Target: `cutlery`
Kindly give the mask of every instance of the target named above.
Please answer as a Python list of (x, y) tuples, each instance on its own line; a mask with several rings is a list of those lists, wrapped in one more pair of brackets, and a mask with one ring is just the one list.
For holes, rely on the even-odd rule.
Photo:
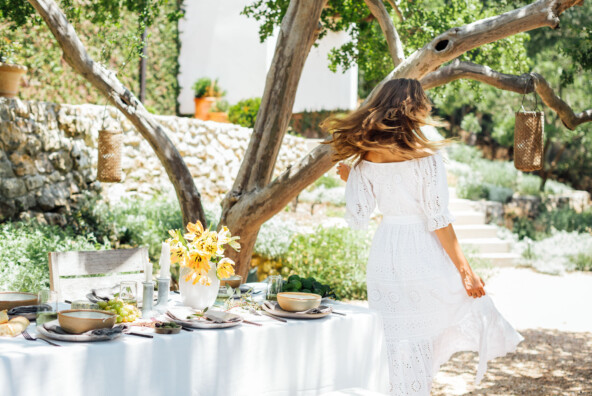
[[(182, 321), (169, 311), (167, 311), (166, 314), (170, 318), (179, 322), (181, 322)], [(176, 323), (180, 325), (182, 329), (189, 332), (193, 332), (194, 330), (191, 328), (184, 325), (180, 323)]]
[(124, 334), (137, 336), (142, 337), (149, 338), (153, 338), (153, 335), (147, 334), (138, 333), (134, 332), (125, 332)]
[(259, 316), (267, 316), (278, 321), (285, 323), (287, 323), (287, 320), (275, 316), (270, 314), (265, 311), (262, 312), (264, 312), (263, 314), (251, 307), (249, 307), (249, 311), (253, 314)]
[(59, 347), (61, 347), (61, 345), (56, 344), (50, 341), (43, 338), (36, 338), (32, 336), (28, 333), (26, 329), (22, 332), (23, 337), (27, 340), (32, 341), (36, 341), (40, 339), (46, 342), (51, 345)]

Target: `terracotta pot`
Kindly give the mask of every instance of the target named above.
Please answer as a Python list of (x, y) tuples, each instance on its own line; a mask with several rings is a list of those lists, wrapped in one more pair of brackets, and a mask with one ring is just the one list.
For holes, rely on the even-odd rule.
[(21, 77), (26, 73), (27, 68), (24, 66), (14, 64), (10, 64), (0, 63), (0, 96), (13, 98), (18, 94)]
[(224, 112), (210, 112), (208, 115), (208, 120), (221, 123), (228, 123), (228, 114)]
[(208, 120), (208, 115), (212, 106), (215, 103), (216, 99), (215, 97), (204, 97), (200, 98), (194, 98), (195, 110), (194, 117), (200, 119), (204, 120)]

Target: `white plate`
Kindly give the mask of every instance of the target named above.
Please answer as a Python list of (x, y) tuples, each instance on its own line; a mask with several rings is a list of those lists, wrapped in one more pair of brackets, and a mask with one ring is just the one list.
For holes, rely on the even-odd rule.
[(170, 320), (176, 323), (187, 327), (199, 329), (216, 329), (233, 327), (238, 325), (242, 323), (243, 318), (238, 315), (234, 315), (239, 319), (237, 321), (221, 323), (217, 323), (204, 318), (188, 319), (181, 319), (186, 317), (189, 315), (196, 312), (195, 310), (185, 307), (175, 307), (168, 310), (179, 319), (169, 317)]
[(331, 309), (328, 311), (323, 313), (307, 314), (291, 312), (286, 311), (280, 308), (279, 305), (275, 305), (275, 309), (268, 308), (264, 303), (261, 307), (263, 310), (272, 315), (285, 318), (298, 319), (317, 319), (325, 317), (332, 313), (332, 307), (328, 307)]
[[(112, 336), (105, 336), (107, 335), (100, 336), (96, 335), (74, 334), (59, 334), (51, 332), (47, 330), (42, 326), (37, 326), (37, 332), (41, 335), (47, 338), (60, 341), (75, 342), (87, 342), (104, 341), (108, 341), (119, 337), (124, 333), (119, 333)], [(46, 323), (48, 324), (55, 325), (59, 325), (58, 319), (53, 321)]]

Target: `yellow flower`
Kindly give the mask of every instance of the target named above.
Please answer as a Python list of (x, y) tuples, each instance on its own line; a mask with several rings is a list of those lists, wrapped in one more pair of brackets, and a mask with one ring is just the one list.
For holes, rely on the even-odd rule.
[(234, 268), (233, 266), (235, 265), (234, 261), (228, 258), (223, 258), (217, 265), (217, 274), (220, 279), (226, 279), (235, 274)]
[(239, 236), (235, 236), (229, 239), (231, 240), (228, 243), (228, 245), (236, 251), (240, 251), (241, 246), (239, 242), (236, 241), (240, 239), (240, 237)]
[(182, 244), (178, 244), (174, 246), (171, 246), (170, 257), (172, 265), (173, 264), (178, 263), (182, 266), (186, 266), (186, 254), (187, 250)]
[(223, 226), (221, 230), (218, 233), (218, 244), (221, 245), (227, 244), (230, 240), (231, 238), (231, 234), (227, 226)]
[(200, 221), (196, 221), (196, 223), (188, 223), (186, 228), (187, 228), (188, 233), (184, 235), (184, 239), (191, 241), (195, 240), (199, 238), (204, 234), (204, 230), (203, 226)]

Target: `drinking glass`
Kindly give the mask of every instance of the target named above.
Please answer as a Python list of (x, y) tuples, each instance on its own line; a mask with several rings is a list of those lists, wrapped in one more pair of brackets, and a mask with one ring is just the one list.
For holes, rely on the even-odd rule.
[(277, 294), (281, 292), (282, 288), (283, 280), (281, 275), (270, 275), (268, 278), (267, 300), (276, 301), (277, 301)]
[(134, 281), (124, 281), (120, 283), (120, 289), (119, 298), (125, 303), (135, 306), (137, 306), (137, 283)]
[(93, 310), (98, 310), (99, 308), (98, 304), (90, 302), (91, 301), (85, 300), (75, 300), (77, 301), (73, 301), (71, 305), (71, 309)]
[(57, 291), (47, 290), (41, 290), (38, 294), (38, 305), (46, 305), (50, 307), (46, 310), (36, 312), (36, 322), (37, 326), (42, 325), (53, 320), (56, 320), (58, 316), (57, 314), (58, 310), (58, 295)]

